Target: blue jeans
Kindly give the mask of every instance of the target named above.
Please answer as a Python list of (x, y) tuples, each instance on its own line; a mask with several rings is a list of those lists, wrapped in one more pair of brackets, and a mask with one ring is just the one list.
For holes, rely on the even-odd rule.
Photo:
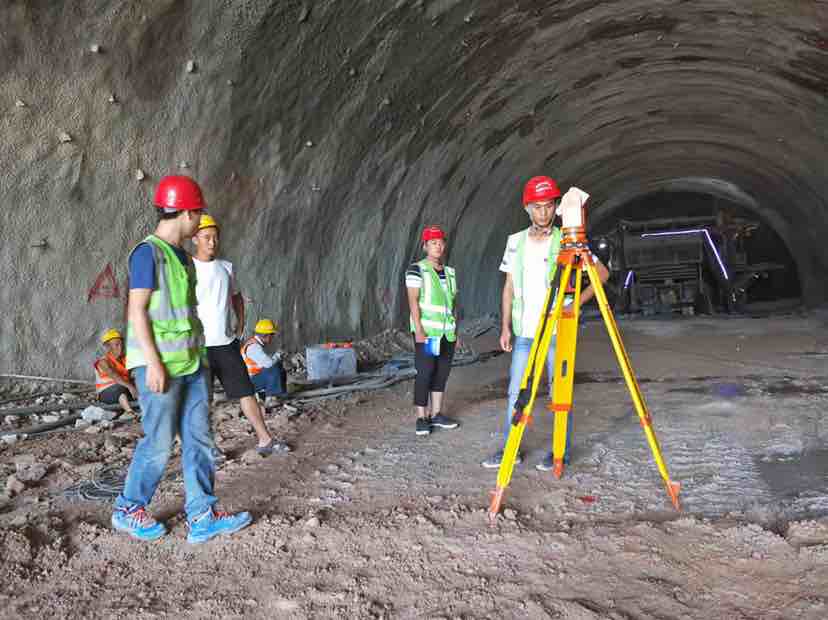
[(273, 366), (261, 370), (258, 374), (251, 376), (251, 380), (254, 386), (256, 392), (264, 392), (267, 396), (280, 395), (286, 394), (286, 381), (285, 372), (281, 363), (277, 361)]
[[(508, 401), (505, 418), (504, 431), (504, 448), (512, 425), (513, 410), (520, 390), (521, 383), (528, 361), (530, 352), (534, 339), (516, 336), (514, 340), (513, 345), (508, 393)], [(551, 396), (554, 373), (555, 339), (553, 335), (549, 348), (546, 362), (549, 385), (549, 393)], [(572, 432), (572, 416), (570, 415), (568, 427), (566, 450), (569, 451)]]
[(189, 519), (204, 513), (218, 501), (214, 493), (214, 472), (213, 441), (210, 428), (205, 371), (203, 367), (192, 374), (168, 379), (167, 391), (159, 395), (146, 387), (146, 366), (135, 368), (135, 381), (139, 396), (144, 436), (137, 444), (121, 495), (116, 499), (116, 507), (123, 508), (144, 507), (149, 504), (161, 480), (173, 447), (176, 434), (180, 434), (182, 443), (182, 465), (186, 499), (185, 510)]

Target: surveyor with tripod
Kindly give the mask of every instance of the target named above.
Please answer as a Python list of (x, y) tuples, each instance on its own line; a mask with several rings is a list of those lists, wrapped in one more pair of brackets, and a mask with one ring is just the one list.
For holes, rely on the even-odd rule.
[[(513, 411), (538, 325), (541, 321), (547, 292), (554, 282), (562, 235), (556, 215), (562, 194), (555, 180), (544, 175), (531, 178), (524, 187), (522, 204), (530, 219), (530, 227), (509, 236), (500, 269), (506, 275), (502, 293), (500, 346), (504, 351), (512, 353), (507, 405), (504, 423), (502, 445), (494, 454), (482, 462), (484, 468), (498, 468), (503, 458), (503, 452), (510, 430)], [(547, 357), (547, 371), (551, 395), (555, 346), (551, 343)], [(551, 451), (535, 467), (542, 471), (549, 471), (554, 466)], [(609, 277), (609, 271), (598, 261), (597, 269), (603, 283)], [(594, 296), (591, 285), (581, 292), (581, 304)], [(566, 443), (570, 443), (572, 425), (570, 425)], [(519, 454), (515, 462), (522, 461)]]

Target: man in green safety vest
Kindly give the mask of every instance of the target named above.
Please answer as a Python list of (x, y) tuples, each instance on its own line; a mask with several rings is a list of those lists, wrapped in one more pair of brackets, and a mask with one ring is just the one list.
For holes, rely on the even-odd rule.
[(182, 248), (182, 242), (192, 237), (197, 230), (205, 204), (201, 190), (195, 181), (185, 176), (169, 176), (161, 179), (155, 194), (158, 222), (155, 232), (134, 248), (129, 257), (129, 293), (126, 368), (133, 370), (141, 408), (144, 436), (137, 444), (122, 492), (117, 499), (111, 521), (114, 528), (140, 540), (155, 540), (166, 533), (166, 527), (145, 511), (160, 482), (177, 434), (181, 436), (183, 477), (186, 497), (185, 509), (189, 527), (188, 542), (201, 543), (217, 535), (236, 532), (249, 524), (253, 518), (246, 512), (232, 515), (215, 510), (213, 441), (209, 422), (207, 385), (205, 375), (202, 325), (197, 315), (195, 269), (192, 259)]
[[(555, 276), (561, 240), (561, 229), (555, 225), (556, 212), (562, 195), (555, 180), (545, 176), (539, 176), (528, 180), (523, 193), (523, 206), (530, 218), (531, 224), (528, 228), (509, 236), (500, 268), (506, 275), (502, 293), (502, 321), (500, 343), (503, 350), (512, 353), (507, 407), (501, 448), (481, 464), (487, 468), (499, 468), (503, 455), (503, 450), (511, 428), (512, 414), (537, 327), (542, 317), (545, 298)], [(555, 346), (550, 344), (547, 362), (547, 372), (551, 390)], [(551, 470), (553, 465), (551, 451), (535, 467), (542, 471)], [(581, 304), (595, 296), (591, 285), (581, 292)], [(596, 266), (602, 281), (606, 281), (609, 272), (599, 261)], [(522, 458), (518, 455), (515, 463), (521, 462)]]

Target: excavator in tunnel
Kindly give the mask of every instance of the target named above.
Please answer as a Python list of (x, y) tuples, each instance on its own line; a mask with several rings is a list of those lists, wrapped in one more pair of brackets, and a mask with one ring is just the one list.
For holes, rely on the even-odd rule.
[(678, 313), (685, 315), (745, 312), (751, 287), (758, 281), (769, 278), (771, 273), (785, 271), (786, 265), (780, 262), (752, 262), (746, 242), (762, 225), (759, 220), (733, 216), (724, 210), (714, 215), (661, 217), (650, 219), (618, 219), (614, 228), (597, 238), (594, 250), (611, 271), (611, 298), (615, 311), (622, 314), (663, 315)]

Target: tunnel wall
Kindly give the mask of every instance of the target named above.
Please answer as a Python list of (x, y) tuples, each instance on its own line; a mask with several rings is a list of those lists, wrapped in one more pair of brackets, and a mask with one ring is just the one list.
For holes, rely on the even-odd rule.
[(594, 217), (609, 217), (624, 201), (688, 178), (738, 189), (787, 242), (798, 264), (805, 300), (815, 304), (826, 300), (826, 139), (828, 135), (828, 22), (824, 3), (699, 1), (459, 2), (455, 1), (339, 2), (166, 0), (149, 3), (100, 0), (58, 3), (43, 0), (5, 2), (0, 9), (0, 210), (0, 372), (27, 372), (86, 377), (103, 327), (122, 324), (127, 251), (152, 229), (151, 191), (161, 175), (182, 172), (202, 182), (213, 214), (222, 222), (225, 254), (234, 261), (249, 304), (249, 323), (262, 314), (279, 320), (287, 346), (329, 338), (358, 337), (402, 322), (404, 267), (418, 255), (417, 233), (424, 224), (444, 225), (450, 233), (450, 262), (457, 266), (466, 315), (497, 311), (501, 280), (497, 270), (507, 235), (527, 224), (519, 204), (520, 187), (527, 177), (543, 172), (591, 192)]

